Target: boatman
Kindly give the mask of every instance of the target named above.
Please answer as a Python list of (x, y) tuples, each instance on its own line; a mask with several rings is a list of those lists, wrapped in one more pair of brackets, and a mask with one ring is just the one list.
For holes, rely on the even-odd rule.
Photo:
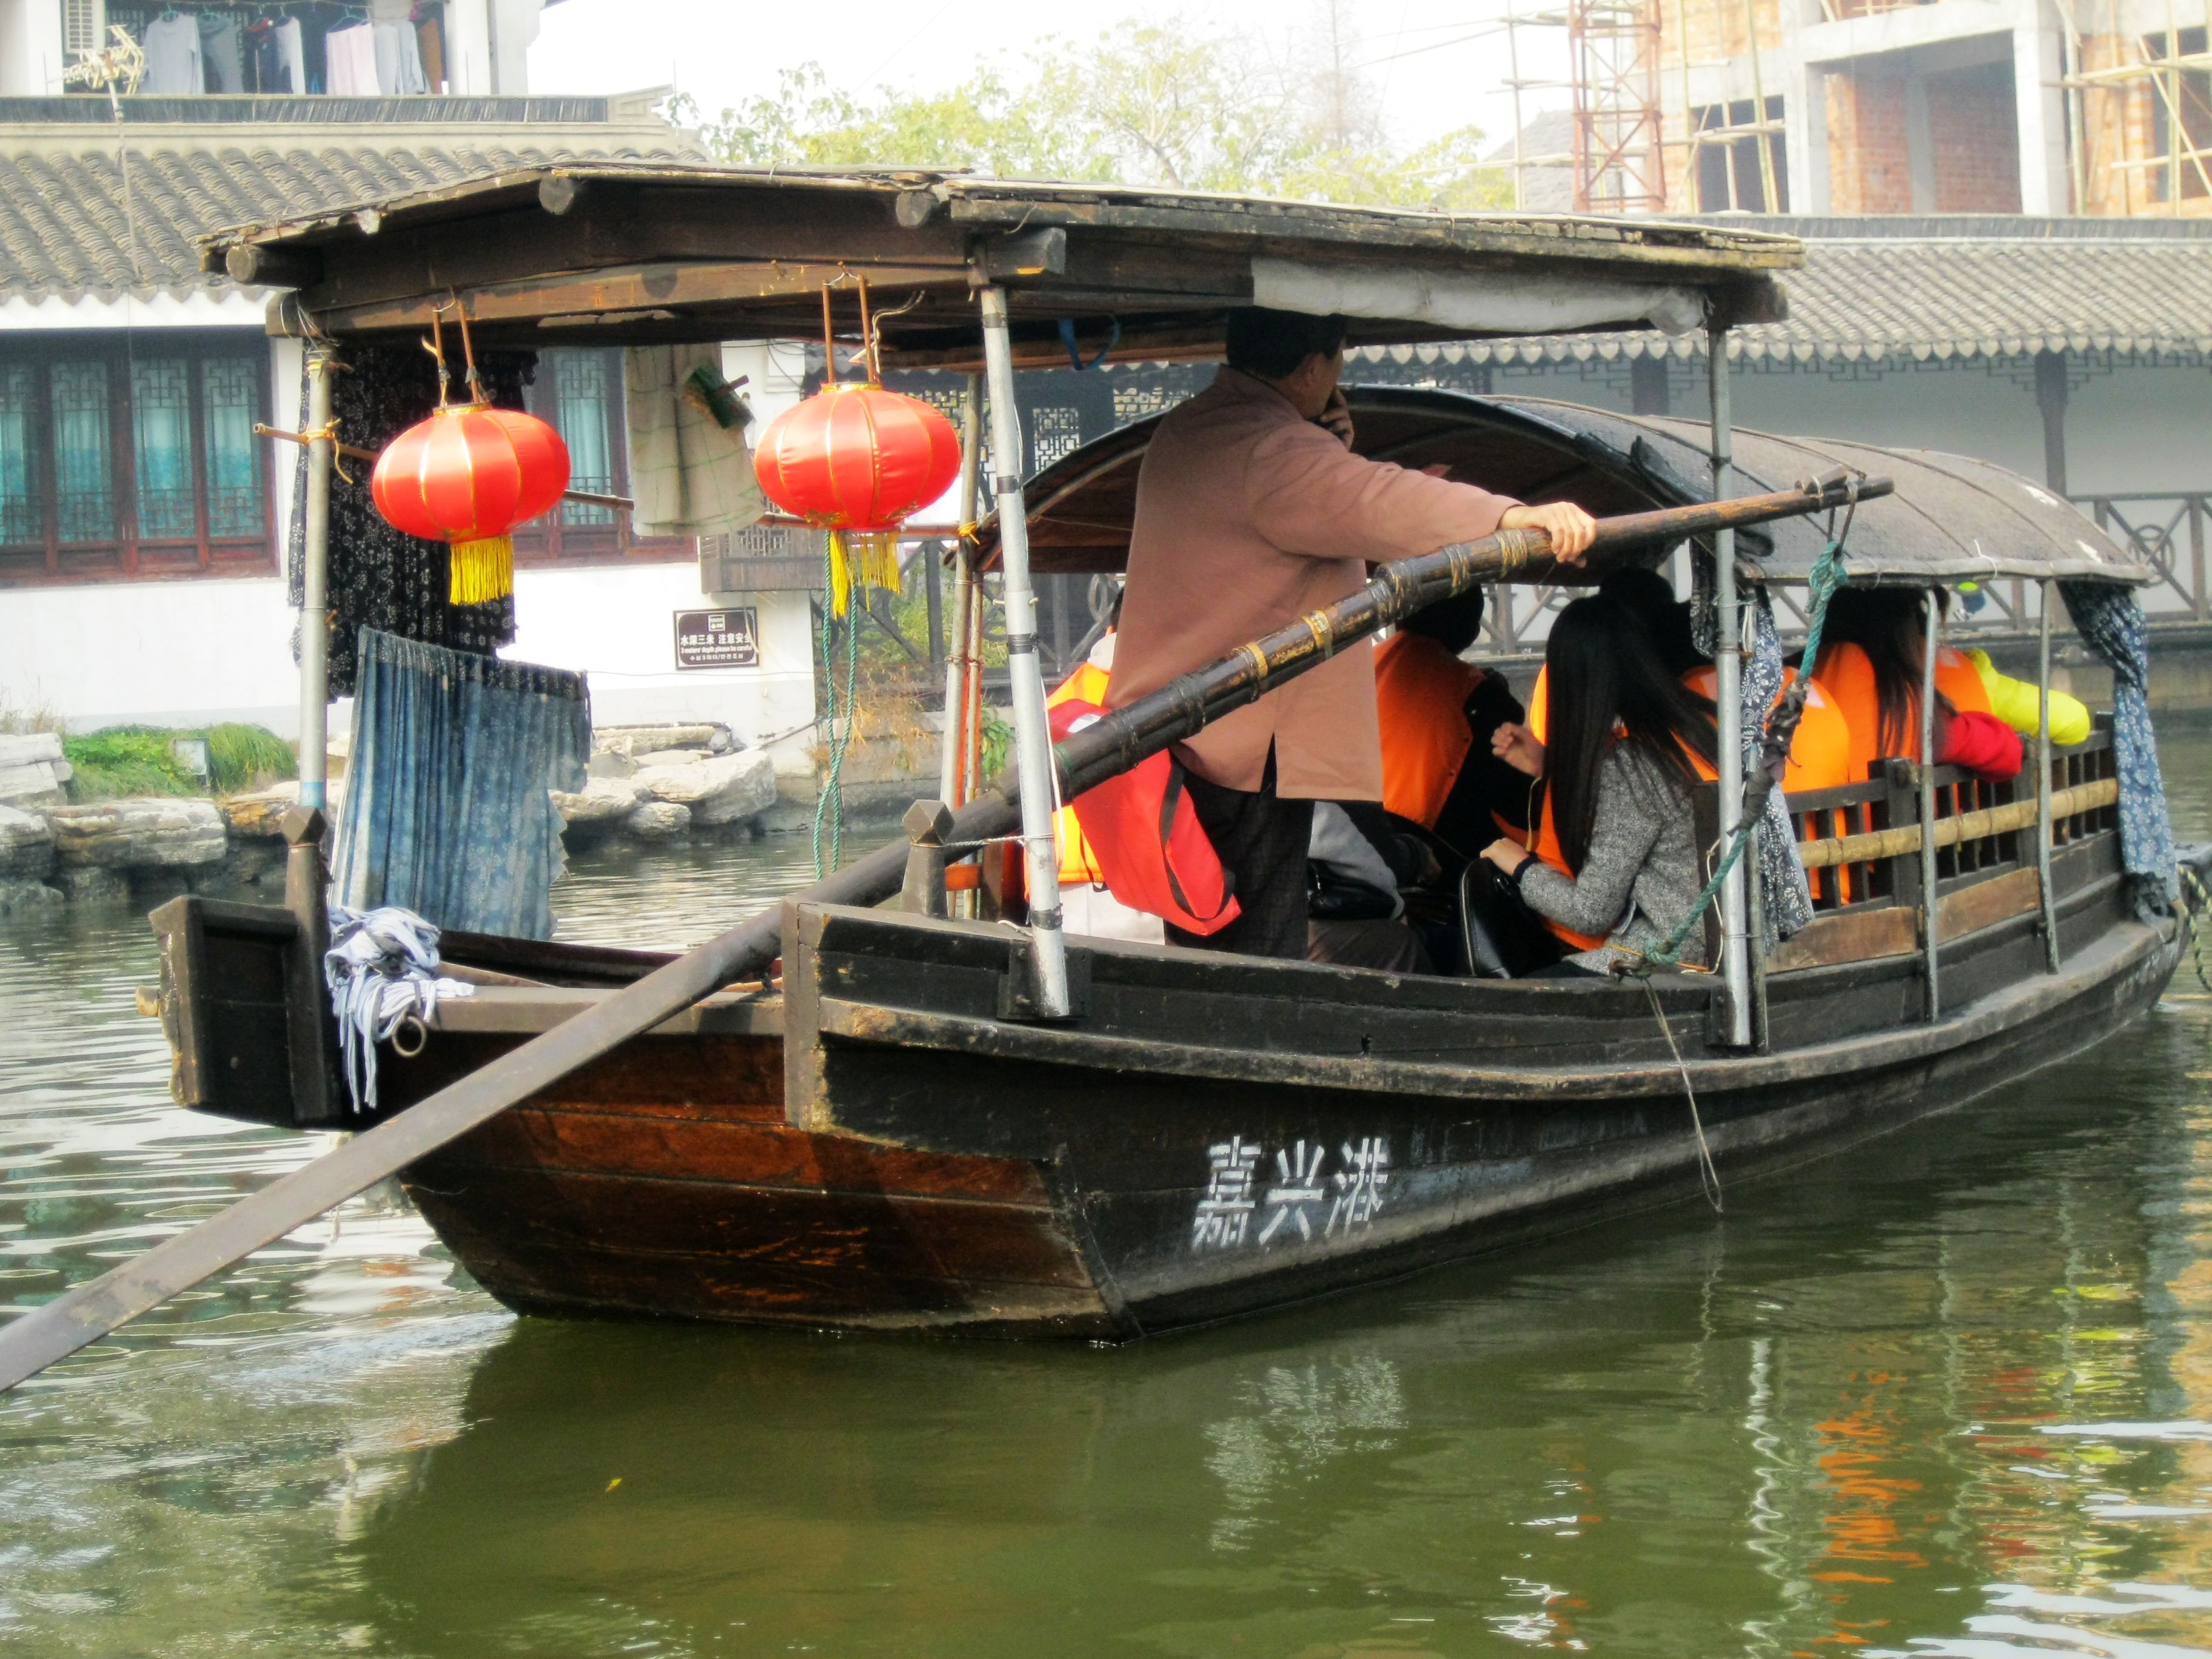
[[(1247, 307), (1230, 315), (1224, 365), (1210, 386), (1163, 419), (1141, 463), (1117, 653), (1106, 700), (1121, 707), (1279, 628), (1350, 596), (1366, 582), (1368, 564), (1421, 555), (1508, 528), (1545, 529), (1560, 557), (1578, 560), (1595, 534), (1590, 515), (1566, 502), (1532, 507), (1464, 483), (1353, 455), (1351, 417), (1340, 390), (1345, 319)], [(1379, 801), (1383, 794), (1372, 651), (1363, 644), (1332, 659), (1174, 747), (1199, 818), (1233, 881), (1239, 917), (1208, 937), (1168, 928), (1171, 944), (1300, 959), (1307, 955), (1306, 866), (1314, 800)]]

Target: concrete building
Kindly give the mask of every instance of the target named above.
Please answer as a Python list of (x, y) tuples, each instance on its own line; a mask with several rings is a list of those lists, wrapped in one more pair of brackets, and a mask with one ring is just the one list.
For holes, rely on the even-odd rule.
[(1577, 89), (1584, 179), (1596, 188), (1591, 202), (1650, 210), (1784, 212), (1814, 216), (1856, 214), (2203, 215), (2212, 211), (2212, 92), (2203, 15), (2185, 27), (2170, 6), (2138, 0), (1650, 0), (1613, 27), (1613, 74), (1585, 61)]

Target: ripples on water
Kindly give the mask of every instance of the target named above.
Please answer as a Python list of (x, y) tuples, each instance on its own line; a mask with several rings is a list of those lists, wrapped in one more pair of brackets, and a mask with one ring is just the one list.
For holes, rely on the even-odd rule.
[[(1140, 1651), (1170, 1655), (1863, 1654), (1973, 1659), (2056, 1651), (2141, 1659), (2212, 1651), (2212, 1002), (2186, 975), (2147, 1024), (2021, 1090), (1732, 1197), (1724, 1220), (1682, 1206), (1364, 1296), (1112, 1352), (514, 1320), (460, 1277), (404, 1202), (372, 1194), (0, 1403), (0, 1642), (27, 1653), (715, 1654), (1010, 1655)], [(0, 1301), (23, 1307), (201, 1218), (316, 1152), (322, 1141), (221, 1125), (169, 1108), (159, 1028), (131, 1010), (155, 968), (143, 920), (119, 906), (0, 931)], [(582, 860), (556, 899), (565, 936), (617, 943), (696, 941), (805, 882), (804, 844), (784, 840), (659, 860)], [(2166, 737), (2179, 821), (2212, 830), (2212, 723), (2192, 720)]]

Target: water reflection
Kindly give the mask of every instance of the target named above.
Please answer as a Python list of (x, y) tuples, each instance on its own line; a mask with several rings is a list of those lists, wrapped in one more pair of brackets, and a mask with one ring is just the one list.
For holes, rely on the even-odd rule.
[[(457, 1275), (405, 1207), (384, 1196), (354, 1204), (40, 1389), (0, 1401), (0, 1636), (28, 1652), (358, 1651), (376, 1654), (1221, 1655), (1796, 1654), (2160, 1656), (2212, 1650), (2212, 1003), (2191, 981), (2128, 1036), (2024, 1088), (1729, 1198), (1726, 1218), (1682, 1207), (1271, 1319), (1118, 1352), (814, 1338), (699, 1328), (513, 1321)], [(313, 1149), (170, 1111), (158, 1030), (128, 1011), (152, 958), (138, 918), (82, 912), (0, 936), (0, 1296), (31, 1300), (213, 1209)], [(740, 869), (584, 862), (557, 905), (573, 937), (700, 939), (805, 877), (804, 848), (781, 842)], [(2185, 823), (2212, 823), (2212, 724), (2167, 744)]]

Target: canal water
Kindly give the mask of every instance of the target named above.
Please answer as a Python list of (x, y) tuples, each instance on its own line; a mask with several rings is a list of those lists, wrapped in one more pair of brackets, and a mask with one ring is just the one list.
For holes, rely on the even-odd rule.
[[(405, 1206), (384, 1193), (358, 1201), (0, 1404), (0, 1648), (31, 1655), (500, 1655), (1200, 1656), (1650, 1655), (2164, 1656), (2212, 1652), (2212, 999), (2187, 971), (2150, 1019), (2031, 1083), (1835, 1159), (1729, 1192), (1725, 1217), (1686, 1206), (1277, 1316), (1115, 1351), (517, 1320), (470, 1284)], [(320, 1149), (317, 1142), (200, 1121), (169, 1107), (161, 1035), (131, 1005), (155, 964), (141, 918), (87, 908), (0, 934), (0, 1301), (24, 1307), (199, 1218)], [(570, 938), (701, 939), (805, 879), (803, 845), (777, 841), (685, 859), (580, 860), (556, 900)], [(2168, 728), (2165, 755), (2185, 834), (2212, 835), (2212, 723)]]

